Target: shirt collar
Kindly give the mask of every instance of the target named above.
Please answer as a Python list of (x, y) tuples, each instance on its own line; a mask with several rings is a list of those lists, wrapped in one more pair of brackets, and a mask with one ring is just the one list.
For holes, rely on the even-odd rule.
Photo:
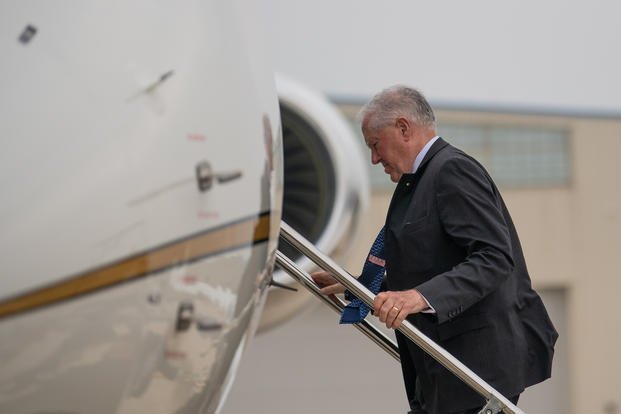
[(422, 148), (420, 152), (417, 156), (414, 162), (412, 170), (412, 173), (415, 173), (418, 168), (422, 162), (425, 156), (430, 148), (435, 142), (438, 138), (441, 138), (439, 136), (435, 136), (435, 137), (428, 141), (426, 145)]

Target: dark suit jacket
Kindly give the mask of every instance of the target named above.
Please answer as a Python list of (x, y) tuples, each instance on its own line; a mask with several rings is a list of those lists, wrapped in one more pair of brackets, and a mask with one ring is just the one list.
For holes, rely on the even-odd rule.
[[(408, 317), (420, 330), (438, 343), (505, 396), (509, 397), (520, 394), (526, 387), (550, 377), (553, 349), (557, 334), (539, 297), (532, 288), (519, 240), (510, 216), (497, 188), (484, 168), (475, 160), (439, 138), (431, 147), (415, 174), (403, 174), (396, 188), (387, 214), (385, 247), (388, 290), (403, 290), (417, 288), (435, 309), (436, 314), (416, 314)], [(429, 414), (445, 414), (484, 405), (481, 397), (412, 343), (399, 334), (398, 339), (406, 388), (412, 407), (421, 404)]]

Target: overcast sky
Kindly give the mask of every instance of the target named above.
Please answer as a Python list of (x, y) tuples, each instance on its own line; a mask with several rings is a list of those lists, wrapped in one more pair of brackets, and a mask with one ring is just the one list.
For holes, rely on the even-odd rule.
[(538, 107), (554, 110), (581, 110), (621, 114), (621, 2), (609, 0), (514, 0), (400, 1), (340, 0), (263, 0), (267, 34), (274, 60), (275, 69), (331, 95), (365, 98), (388, 85), (403, 83), (420, 88), (433, 103)]

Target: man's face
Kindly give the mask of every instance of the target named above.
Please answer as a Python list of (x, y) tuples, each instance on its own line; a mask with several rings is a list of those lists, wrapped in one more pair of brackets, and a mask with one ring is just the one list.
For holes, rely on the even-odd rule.
[(398, 182), (402, 174), (411, 172), (412, 165), (409, 160), (408, 153), (402, 131), (396, 124), (375, 130), (371, 130), (363, 126), (362, 130), (367, 145), (371, 151), (371, 161), (374, 165), (381, 163), (384, 168), (384, 172), (390, 176), (391, 181)]

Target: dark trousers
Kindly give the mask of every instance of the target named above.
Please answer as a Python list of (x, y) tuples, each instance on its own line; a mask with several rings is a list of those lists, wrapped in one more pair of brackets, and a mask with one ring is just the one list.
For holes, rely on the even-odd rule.
[[(484, 407), (478, 407), (478, 408), (461, 411), (453, 414), (478, 414), (481, 410)], [(411, 411), (407, 414), (427, 414), (427, 412), (419, 409), (419, 410)], [(517, 404), (517, 403), (519, 399), (519, 395), (507, 399), (509, 399), (513, 404)]]
[[(455, 414), (478, 414), (481, 410), (484, 407), (479, 407), (479, 408), (468, 410), (458, 413)], [(510, 398), (508, 398), (513, 404), (517, 404), (519, 397), (519, 395), (515, 396)]]

